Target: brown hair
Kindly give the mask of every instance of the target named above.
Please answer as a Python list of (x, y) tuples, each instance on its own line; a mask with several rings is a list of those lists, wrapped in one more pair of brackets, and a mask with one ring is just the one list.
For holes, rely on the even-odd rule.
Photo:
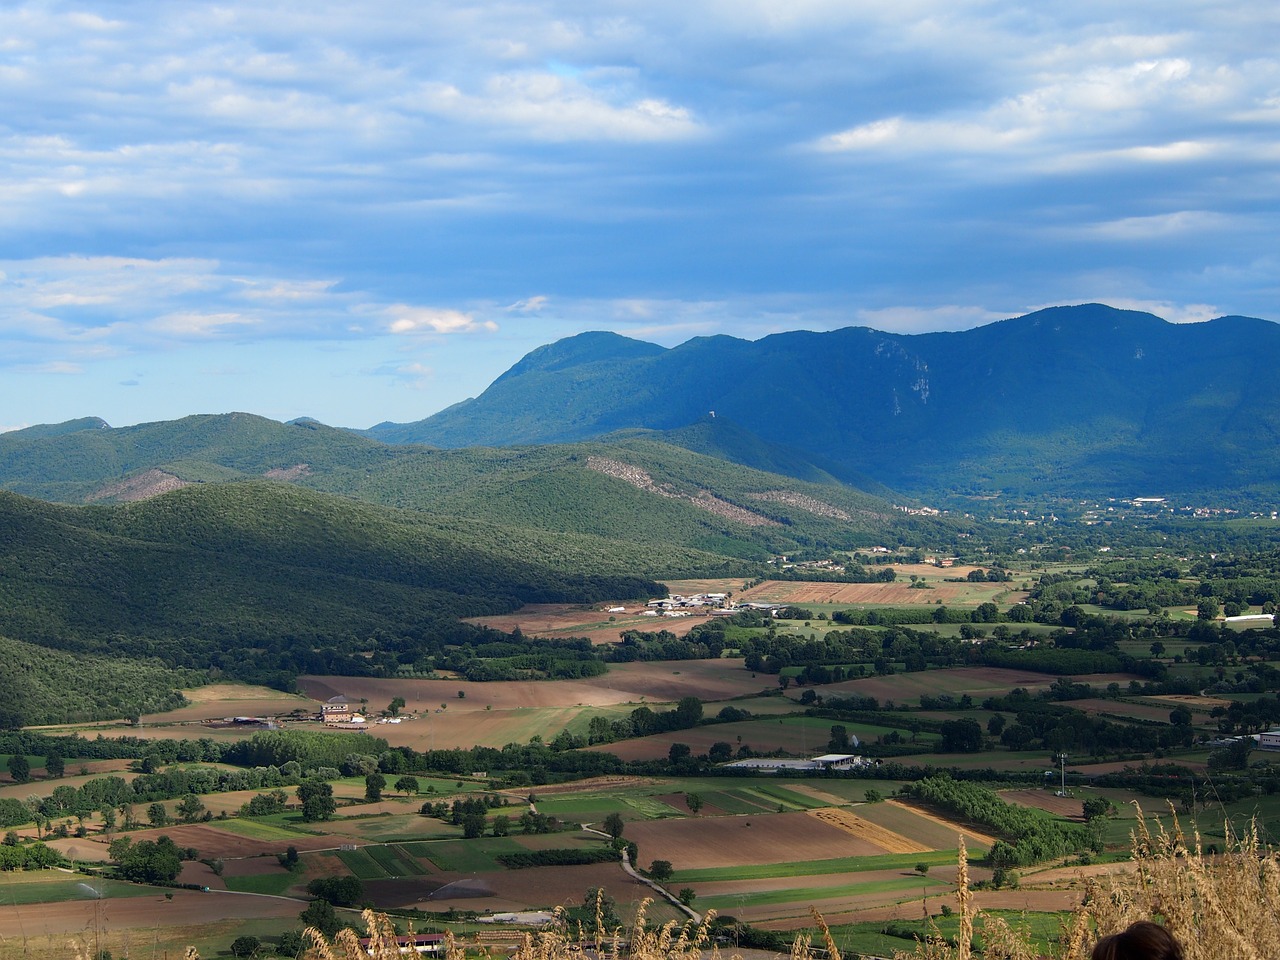
[(1183, 951), (1178, 941), (1161, 925), (1150, 921), (1138, 921), (1124, 931), (1101, 938), (1092, 952), (1092, 960), (1183, 960)]

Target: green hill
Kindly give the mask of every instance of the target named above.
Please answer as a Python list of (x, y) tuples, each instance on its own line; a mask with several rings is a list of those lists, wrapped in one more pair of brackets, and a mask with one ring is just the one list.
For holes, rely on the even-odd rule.
[[(287, 425), (239, 413), (114, 429), (47, 430), (34, 435), (0, 436), (0, 485), (32, 497), (72, 503), (134, 501), (186, 486), (267, 477), (376, 504), (430, 514), (442, 523), (467, 523), (477, 535), (488, 525), (605, 540), (588, 551), (590, 566), (666, 575), (720, 569), (724, 558), (759, 559), (803, 549), (864, 547), (876, 542), (937, 538), (941, 525), (908, 517), (884, 500), (839, 483), (817, 465), (803, 472), (809, 482), (737, 465), (724, 458), (729, 447), (739, 457), (769, 468), (798, 463), (779, 447), (762, 444), (726, 423), (698, 425), (685, 433), (691, 447), (698, 432), (711, 456), (666, 441), (662, 435), (634, 432), (579, 445), (449, 450), (383, 443), (307, 421)], [(543, 537), (542, 546), (552, 557), (578, 550)]]
[(362, 673), (387, 671), (446, 652), (449, 647), (483, 642), (492, 632), (460, 623), (458, 617), (508, 611), (528, 602), (594, 602), (651, 595), (662, 588), (627, 571), (642, 566), (637, 555), (617, 557), (610, 544), (574, 537), (549, 538), (530, 531), (517, 534), (484, 525), (449, 526), (419, 515), (390, 510), (279, 483), (257, 482), (191, 486), (142, 503), (104, 507), (67, 507), (0, 493), (0, 635), (54, 649), (159, 661), (171, 668), (220, 671), (230, 676), (284, 683), (300, 672)]

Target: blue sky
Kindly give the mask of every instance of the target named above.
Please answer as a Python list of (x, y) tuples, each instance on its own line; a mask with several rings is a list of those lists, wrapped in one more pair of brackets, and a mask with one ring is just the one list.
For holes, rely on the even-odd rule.
[(532, 347), (585, 330), (604, 329), (668, 345), (719, 333), (753, 339), (776, 331), (862, 325), (902, 332), (965, 328), (1053, 304), (1102, 301), (1185, 322), (1234, 313), (1280, 319), (1280, 7), (1273, 2), (979, 2), (975, 0), (753, 0), (337, 3), (57, 2), (0, 6), (0, 429), (94, 415), (116, 425), (235, 410), (349, 426), (419, 419), (479, 391)]

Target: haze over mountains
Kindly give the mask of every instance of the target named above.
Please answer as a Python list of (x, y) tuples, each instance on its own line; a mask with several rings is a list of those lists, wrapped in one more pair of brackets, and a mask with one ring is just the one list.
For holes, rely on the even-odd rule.
[(824, 472), (864, 487), (874, 482), (927, 499), (957, 492), (1084, 496), (1197, 495), (1268, 498), (1277, 492), (1280, 386), (1273, 369), (1280, 354), (1280, 326), (1264, 320), (1231, 316), (1199, 324), (1171, 324), (1149, 314), (1092, 305), (1053, 308), (959, 333), (893, 334), (862, 328), (777, 334), (752, 343), (728, 337), (697, 338), (670, 350), (607, 333), (587, 333), (534, 350), (478, 396), (414, 424), (380, 424), (368, 432), (378, 439), (452, 447), (581, 441), (635, 428), (657, 431), (673, 442), (776, 470), (817, 478)]

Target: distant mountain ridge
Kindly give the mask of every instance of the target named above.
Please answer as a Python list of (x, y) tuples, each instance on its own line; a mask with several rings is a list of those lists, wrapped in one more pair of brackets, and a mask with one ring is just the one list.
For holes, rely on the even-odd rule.
[(1146, 313), (1089, 304), (1043, 310), (959, 333), (892, 334), (857, 326), (825, 333), (787, 332), (751, 342), (723, 336), (693, 339), (670, 350), (607, 333), (583, 334), (534, 350), (481, 394), (415, 424), (379, 424), (368, 435), (391, 442), (414, 442), (446, 447), (574, 442), (630, 430), (654, 431), (656, 437), (680, 444), (697, 424), (728, 419), (740, 433), (733, 445), (749, 449), (748, 436), (756, 438), (756, 451), (791, 449), (800, 475), (816, 469), (847, 481), (856, 476), (926, 498), (960, 492), (1050, 493), (1060, 495), (1222, 494), (1239, 497), (1272, 497), (1280, 490), (1280, 381), (1273, 374), (1280, 348), (1280, 326), (1267, 320), (1232, 316), (1197, 324), (1173, 324)]

